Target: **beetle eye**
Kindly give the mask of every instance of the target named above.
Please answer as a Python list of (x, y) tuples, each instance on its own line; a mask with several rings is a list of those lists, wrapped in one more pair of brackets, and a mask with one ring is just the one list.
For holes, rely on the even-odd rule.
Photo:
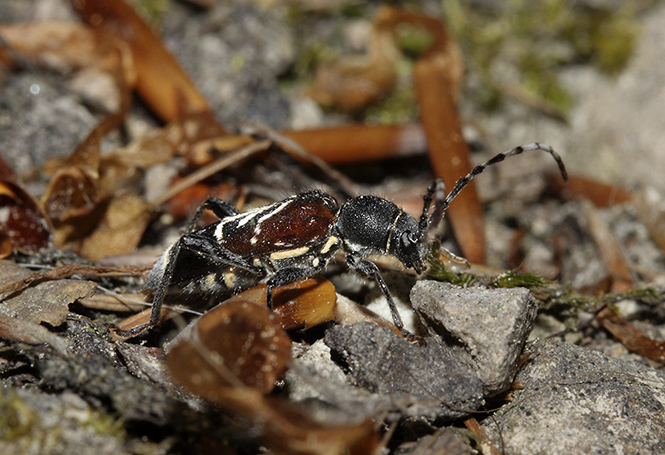
[(404, 232), (401, 237), (402, 243), (405, 247), (409, 247), (410, 246), (418, 243), (418, 239), (417, 238), (414, 234), (409, 232)]

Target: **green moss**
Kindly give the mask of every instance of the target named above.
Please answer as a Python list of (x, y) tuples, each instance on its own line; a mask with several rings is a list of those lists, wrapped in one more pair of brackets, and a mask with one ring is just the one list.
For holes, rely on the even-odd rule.
[(447, 267), (439, 252), (439, 244), (436, 242), (432, 242), (428, 248), (427, 259), (429, 266), (427, 270), (427, 276), (432, 279), (453, 284), (458, 286), (467, 287), (477, 282), (477, 278), (473, 275), (468, 273), (454, 273)]
[(298, 83), (312, 81), (318, 67), (332, 62), (339, 57), (338, 51), (322, 42), (316, 42), (305, 46), (299, 53), (291, 73), (288, 78), (282, 78), (281, 83), (285, 84), (292, 83)]
[(365, 121), (369, 123), (392, 124), (398, 124), (407, 122), (417, 117), (417, 106), (415, 90), (410, 86), (398, 86), (393, 90), (382, 100), (368, 107), (365, 111)]
[[(526, 92), (565, 111), (572, 107), (571, 97), (559, 80), (558, 73), (561, 68), (570, 64), (589, 63), (610, 74), (616, 74), (625, 67), (634, 50), (639, 32), (637, 14), (655, 3), (650, 0), (597, 9), (578, 7), (569, 0), (546, 0), (535, 2), (524, 0), (512, 0), (499, 4), (464, 2), (460, 0), (443, 0), (442, 4), (448, 27), (453, 30), (462, 48), (471, 71), (479, 77), (480, 84), (474, 86), (476, 100), (489, 108), (499, 106), (506, 85), (517, 84)], [(507, 82), (504, 69), (512, 64), (522, 79)]]
[(137, 13), (152, 27), (157, 30), (161, 29), (161, 27), (165, 13), (170, 9), (170, 0), (133, 0), (132, 4)]
[(592, 36), (593, 46), (597, 51), (595, 62), (598, 66), (607, 72), (612, 74), (620, 72), (626, 65), (633, 52), (639, 34), (639, 30), (636, 23), (626, 18), (617, 17), (602, 24), (598, 27), (597, 32)]
[(245, 68), (246, 61), (244, 56), (240, 53), (234, 53), (231, 59), (231, 62), (230, 66), (233, 72), (238, 73), (242, 72)]
[(78, 411), (69, 415), (67, 409), (54, 410), (60, 418), (57, 423), (45, 426), (37, 410), (33, 408), (18, 395), (15, 390), (10, 388), (0, 391), (0, 441), (4, 441), (16, 448), (34, 445), (37, 440), (45, 453), (61, 453), (55, 447), (67, 446), (67, 442), (64, 438), (64, 426), (72, 426), (71, 420), (75, 419), (80, 429), (89, 428), (94, 434), (109, 436), (123, 443), (126, 441), (127, 437), (123, 421), (102, 412), (88, 409), (82, 418), (76, 417), (81, 415)]
[(513, 271), (509, 271), (495, 277), (492, 283), (493, 286), (503, 288), (524, 287), (530, 289), (544, 287), (553, 284), (551, 281), (548, 281), (538, 275), (530, 273), (520, 273)]
[(348, 18), (362, 18), (367, 17), (367, 3), (360, 1), (350, 1), (346, 2), (343, 2), (340, 7), (340, 13), (344, 16)]
[(577, 310), (592, 310), (599, 307), (604, 304), (609, 305), (625, 300), (634, 300), (650, 304), (655, 304), (665, 300), (665, 291), (660, 291), (649, 287), (632, 289), (623, 293), (608, 293), (601, 296), (590, 296), (578, 294), (560, 285), (555, 285), (541, 293), (535, 292), (533, 293), (539, 302), (539, 308), (550, 313), (566, 316), (575, 315)]
[(97, 433), (112, 436), (117, 439), (124, 440), (126, 439), (126, 434), (123, 421), (111, 415), (93, 411), (89, 411), (85, 425), (90, 427)]
[(415, 59), (429, 49), (433, 42), (433, 35), (426, 30), (407, 24), (400, 24), (396, 29), (397, 43), (400, 49), (406, 54)]
[(32, 433), (34, 427), (39, 425), (39, 416), (12, 390), (6, 392), (0, 393), (0, 439), (14, 441)]

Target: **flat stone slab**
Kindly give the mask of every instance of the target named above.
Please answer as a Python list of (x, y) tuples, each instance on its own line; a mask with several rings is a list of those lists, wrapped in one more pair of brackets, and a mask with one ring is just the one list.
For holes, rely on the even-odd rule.
[(597, 351), (558, 341), (536, 341), (527, 351), (531, 355), (515, 379), (525, 388), (513, 394), (513, 401), (484, 421), (483, 426), (494, 443), (505, 455), (558, 454), (665, 454), (665, 377), (662, 372), (634, 362), (614, 359)]
[(363, 322), (349, 325), (335, 326), (327, 331), (324, 340), (331, 350), (333, 358), (343, 365), (356, 384), (374, 393), (388, 397), (404, 416), (419, 416), (431, 419), (457, 419), (467, 414), (464, 410), (474, 410), (483, 404), (483, 385), (466, 363), (466, 359), (462, 359), (439, 338), (428, 338), (425, 346), (410, 342), (398, 336), (389, 328)]

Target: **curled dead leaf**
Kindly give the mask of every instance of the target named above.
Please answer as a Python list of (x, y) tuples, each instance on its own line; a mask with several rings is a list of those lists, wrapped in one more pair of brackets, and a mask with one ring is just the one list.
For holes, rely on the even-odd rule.
[(641, 331), (621, 317), (610, 308), (605, 308), (596, 315), (596, 320), (629, 350), (636, 353), (665, 365), (665, 342), (652, 339), (643, 334)]
[[(285, 330), (306, 329), (334, 319), (337, 299), (334, 287), (330, 281), (317, 276), (292, 283), (275, 289), (273, 297), (273, 310), (279, 322)], [(254, 303), (261, 306), (265, 306), (266, 298), (266, 285), (262, 284), (231, 298), (228, 302), (240, 299)]]
[(225, 389), (249, 387), (262, 393), (268, 393), (273, 389), (275, 381), (284, 374), (291, 357), (291, 341), (274, 316), (267, 308), (258, 307), (252, 303), (237, 299), (231, 302), (220, 305), (209, 311), (176, 338), (168, 350), (167, 365), (176, 380), (195, 393), (213, 402), (219, 401), (225, 394)]
[(96, 178), (83, 170), (75, 167), (62, 169), (53, 177), (43, 198), (42, 203), (48, 215), (54, 219), (65, 220), (90, 213), (94, 210), (96, 206), (100, 201), (100, 196)]
[(139, 197), (131, 193), (121, 193), (111, 201), (101, 221), (94, 232), (83, 241), (81, 252), (83, 256), (92, 260), (98, 260), (107, 256), (120, 255), (129, 253), (138, 245), (151, 218), (151, 206), (145, 202)]
[(52, 227), (48, 218), (34, 199), (20, 186), (8, 165), (0, 157), (0, 258), (6, 257), (16, 250), (28, 253), (34, 253), (49, 246), (52, 240)]
[(319, 103), (326, 106), (333, 106), (348, 111), (357, 111), (378, 100), (395, 84), (397, 77), (395, 66), (400, 56), (400, 52), (395, 41), (394, 32), (390, 27), (382, 27), (380, 21), (381, 13), (378, 13), (371, 31), (367, 56), (363, 57), (347, 57), (338, 61), (331, 65), (323, 66), (318, 69), (315, 82), (309, 93), (312, 98)]
[(357, 425), (332, 426), (317, 422), (308, 415), (291, 404), (265, 395), (273, 388), (274, 380), (283, 374), (290, 359), (290, 340), (269, 309), (238, 299), (210, 311), (178, 337), (169, 348), (166, 357), (167, 365), (172, 376), (189, 390), (255, 424), (261, 433), (263, 444), (275, 454), (301, 454), (322, 455), (363, 454), (372, 453), (378, 445), (378, 436), (370, 420)]

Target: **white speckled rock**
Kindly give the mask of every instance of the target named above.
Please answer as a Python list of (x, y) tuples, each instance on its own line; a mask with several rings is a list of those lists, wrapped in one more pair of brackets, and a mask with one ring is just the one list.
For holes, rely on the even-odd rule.
[(526, 288), (502, 289), (463, 288), (446, 283), (431, 281), (421, 281), (416, 284), (411, 293), (412, 304), (428, 331), (433, 335), (442, 336), (450, 344), (465, 352), (474, 368), (478, 377), (483, 381), (485, 394), (492, 395), (508, 389), (516, 372), (518, 357), (533, 326), (537, 308), (534, 299)]

